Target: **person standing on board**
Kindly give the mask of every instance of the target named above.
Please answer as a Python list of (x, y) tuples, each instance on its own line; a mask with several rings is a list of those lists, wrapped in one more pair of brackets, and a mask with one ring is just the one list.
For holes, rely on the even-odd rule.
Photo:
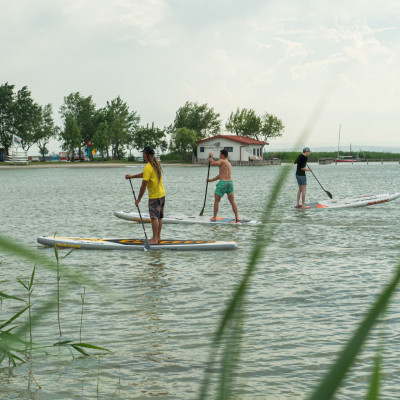
[(228, 152), (225, 148), (220, 151), (220, 159), (216, 162), (212, 157), (212, 152), (209, 153), (209, 160), (212, 166), (219, 166), (219, 174), (215, 177), (211, 179), (207, 179), (207, 182), (211, 182), (215, 181), (219, 179), (215, 192), (215, 198), (213, 212), (213, 217), (209, 220), (216, 221), (218, 211), (219, 207), (219, 203), (221, 199), (224, 195), (226, 193), (235, 215), (236, 222), (239, 222), (238, 210), (234, 198), (234, 189), (233, 182), (231, 176), (232, 167), (230, 162), (228, 160)]
[(149, 241), (150, 244), (158, 244), (161, 240), (162, 221), (164, 216), (165, 192), (162, 176), (162, 169), (159, 161), (155, 156), (155, 151), (150, 147), (145, 147), (143, 150), (143, 160), (147, 163), (142, 173), (134, 175), (125, 175), (126, 179), (142, 178), (142, 184), (140, 188), (139, 194), (135, 203), (137, 208), (147, 188), (149, 199), (148, 201), (149, 211), (152, 226), (153, 236)]
[[(297, 201), (296, 208), (308, 209), (311, 206), (306, 206), (305, 200), (306, 196), (307, 181), (305, 171), (311, 171), (311, 169), (307, 168), (307, 164), (308, 156), (311, 152), (308, 147), (303, 147), (303, 153), (298, 156), (295, 162), (297, 164), (296, 175), (297, 182), (299, 187), (297, 195)], [(300, 204), (300, 199), (301, 197), (302, 204)]]

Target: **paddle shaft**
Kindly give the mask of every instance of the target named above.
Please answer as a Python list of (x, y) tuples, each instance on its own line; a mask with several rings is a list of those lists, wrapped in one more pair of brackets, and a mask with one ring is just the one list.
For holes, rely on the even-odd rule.
[(308, 165), (307, 163), (307, 167), (311, 170), (310, 171), (323, 190), (324, 190), (330, 199), (334, 198), (333, 197), (331, 193), (323, 188), (323, 187), (311, 169)]
[[(145, 249), (150, 250), (150, 243), (149, 243), (147, 235), (145, 229), (139, 206), (138, 204), (137, 206), (138, 211), (140, 218), (140, 219), (143, 229), (145, 237)], [(129, 180), (132, 190), (135, 201), (135, 205), (137, 200), (135, 193), (131, 180), (130, 178)]]
[(200, 213), (200, 216), (203, 216), (206, 203), (207, 194), (208, 184), (209, 183), (208, 181), (209, 177), (210, 169), (211, 164), (209, 160), (208, 165), (208, 169), (206, 185), (205, 195), (203, 207)]

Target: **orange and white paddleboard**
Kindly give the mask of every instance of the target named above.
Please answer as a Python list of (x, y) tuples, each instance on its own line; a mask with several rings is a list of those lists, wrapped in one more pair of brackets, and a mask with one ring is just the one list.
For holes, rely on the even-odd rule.
[[(307, 205), (311, 210), (320, 209), (318, 210), (329, 209), (354, 208), (368, 206), (385, 203), (396, 199), (400, 197), (400, 193), (388, 193), (384, 194), (372, 195), (367, 195), (355, 197), (351, 197), (335, 199), (329, 199), (317, 202), (309, 203)], [(300, 210), (305, 210), (301, 208), (297, 208)]]

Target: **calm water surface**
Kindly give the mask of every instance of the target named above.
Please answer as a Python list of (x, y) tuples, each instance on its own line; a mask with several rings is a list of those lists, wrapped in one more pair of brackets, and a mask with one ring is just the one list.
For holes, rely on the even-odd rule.
[[(90, 357), (73, 357), (63, 348), (46, 356), (34, 353), (30, 362), (12, 369), (4, 365), (0, 370), (0, 399), (152, 399), (196, 399), (213, 335), (224, 307), (246, 266), (255, 230), (251, 227), (224, 226), (164, 225), (163, 238), (227, 240), (232, 239), (240, 242), (239, 250), (227, 252), (128, 252), (74, 251), (63, 264), (83, 274), (102, 286), (104, 291), (99, 292), (88, 285), (73, 285), (62, 279), (61, 320), (64, 340), (79, 340), (81, 294), (86, 286), (82, 341), (109, 348), (113, 353)], [(270, 223), (276, 233), (257, 269), (249, 294), (241, 364), (238, 373), (238, 399), (302, 399), (308, 395), (349, 337), (380, 289), (389, 280), (398, 261), (400, 245), (399, 238), (400, 200), (371, 207), (338, 211), (302, 211), (293, 209), (297, 190), (293, 167)], [(0, 233), (54, 259), (54, 250), (36, 244), (37, 235), (53, 235), (100, 237), (143, 237), (142, 227), (113, 217), (114, 210), (134, 210), (133, 195), (124, 175), (140, 168), (61, 168), (0, 170)], [(314, 172), (326, 190), (339, 197), (400, 191), (399, 180), (400, 166), (396, 163), (313, 166)], [(164, 166), (164, 180), (167, 193), (166, 213), (199, 214), (203, 204), (207, 167), (184, 167)], [(259, 218), (281, 166), (234, 168), (235, 195), (241, 216)], [(400, 391), (400, 298), (396, 296), (386, 315), (382, 399), (398, 399)], [(378, 334), (377, 330), (359, 357), (336, 399), (360, 399), (365, 397), (372, 370)], [(34, 265), (0, 253), (0, 291), (17, 296), (25, 295), (16, 277), (26, 279)], [(33, 296), (33, 311), (56, 289), (56, 276), (38, 265)], [(34, 330), (34, 342), (52, 344), (59, 340), (56, 310), (52, 310)], [(313, 201), (328, 198), (312, 176), (308, 175), (308, 200)], [(20, 305), (4, 299), (0, 307), (1, 321), (12, 315)], [(233, 211), (225, 197), (220, 205), (220, 215), (231, 216)], [(205, 214), (211, 215), (215, 183), (211, 183)], [(28, 374), (31, 369), (42, 388), (28, 387)], [(143, 198), (142, 211), (146, 209), (147, 198)], [(138, 191), (140, 182), (133, 181)]]

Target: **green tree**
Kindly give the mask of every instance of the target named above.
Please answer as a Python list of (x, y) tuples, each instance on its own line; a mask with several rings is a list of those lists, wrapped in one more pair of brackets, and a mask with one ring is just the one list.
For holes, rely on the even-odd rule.
[(134, 133), (132, 137), (132, 147), (140, 151), (145, 147), (149, 146), (155, 149), (160, 148), (162, 152), (168, 148), (168, 144), (166, 138), (166, 130), (155, 127), (153, 122), (149, 128), (148, 124), (145, 126), (140, 126)]
[[(64, 121), (64, 128), (60, 134), (60, 139), (68, 144), (63, 147), (67, 147), (71, 144), (69, 134), (70, 129), (66, 129), (67, 118), (69, 119), (73, 118), (81, 136), (78, 144), (77, 138), (74, 139), (74, 142), (79, 151), (79, 156), (81, 156), (81, 152), (82, 146), (86, 146), (86, 140), (92, 140), (96, 130), (96, 119), (97, 113), (96, 106), (92, 100), (92, 96), (84, 97), (78, 92), (76, 92), (64, 97), (64, 103), (60, 108), (60, 113)], [(68, 136), (64, 139), (64, 132)], [(72, 124), (70, 120), (68, 124)]]
[(103, 111), (108, 125), (108, 133), (112, 150), (113, 158), (122, 159), (124, 152), (124, 146), (132, 142), (132, 138), (134, 135), (140, 121), (140, 116), (134, 111), (130, 111), (128, 106), (119, 96), (110, 102), (107, 102), (106, 106)]
[(96, 131), (93, 137), (93, 145), (96, 150), (96, 152), (100, 153), (102, 159), (106, 158), (107, 160), (109, 157), (110, 135), (108, 122), (105, 120), (98, 124)]
[(7, 83), (0, 86), (0, 145), (5, 148), (6, 154), (9, 154), (9, 149), (12, 144), (12, 135), (14, 132), (14, 114), (13, 110), (14, 106), (14, 86)]
[(48, 151), (47, 146), (49, 141), (52, 137), (56, 137), (59, 129), (55, 126), (52, 115), (52, 107), (50, 103), (40, 108), (40, 121), (35, 132), (34, 137), (35, 142), (39, 148), (40, 153), (44, 158)]
[(213, 108), (211, 108), (206, 104), (199, 105), (194, 102), (187, 102), (184, 106), (179, 108), (174, 121), (173, 128), (177, 129), (181, 128), (185, 128), (196, 131), (197, 140), (198, 140), (218, 134), (221, 129), (221, 123), (220, 114), (215, 112)]
[(21, 146), (24, 150), (28, 150), (32, 145), (36, 143), (35, 134), (37, 132), (41, 119), (41, 107), (31, 98), (31, 93), (25, 85), (18, 91), (16, 95), (13, 109), (14, 117), (14, 129), (16, 133), (22, 140)]
[(172, 134), (172, 138), (171, 143), (172, 150), (183, 152), (184, 158), (188, 152), (193, 152), (196, 147), (196, 140), (197, 138), (196, 131), (185, 128), (179, 128), (174, 130)]
[(72, 114), (66, 115), (65, 120), (64, 130), (60, 131), (60, 137), (63, 141), (62, 146), (63, 150), (68, 151), (72, 153), (72, 158), (74, 157), (74, 153), (75, 149), (79, 147), (82, 143), (82, 136), (78, 125), (74, 116)]
[(259, 116), (257, 116), (254, 110), (243, 108), (241, 111), (238, 107), (235, 113), (232, 112), (225, 126), (228, 132), (235, 133), (235, 134), (252, 138), (252, 137), (256, 137), (260, 130), (261, 124), (261, 120)]
[(267, 142), (268, 138), (281, 137), (285, 128), (283, 122), (275, 116), (271, 114), (265, 113), (261, 118), (261, 127), (259, 132), (256, 136), (257, 140), (261, 140)]

